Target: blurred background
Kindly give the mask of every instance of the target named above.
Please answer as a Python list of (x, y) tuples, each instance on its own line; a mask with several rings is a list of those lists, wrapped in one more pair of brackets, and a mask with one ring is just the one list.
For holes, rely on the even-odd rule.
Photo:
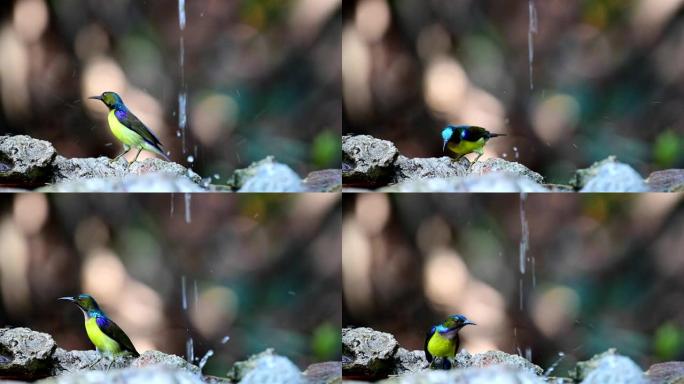
[(52, 142), (59, 153), (67, 157), (113, 156), (121, 151), (121, 145), (110, 133), (106, 123), (106, 107), (100, 102), (85, 98), (107, 91), (119, 92), (127, 106), (161, 139), (173, 160), (207, 176), (218, 175), (221, 182), (236, 168), (271, 155), (303, 174), (321, 168), (340, 168), (340, 154), (341, 0), (249, 0), (227, 1), (214, 0), (170, 1), (162, 0), (101, 2), (96, 0), (9, 0), (0, 6), (0, 134), (25, 134)]
[(521, 197), (514, 195), (347, 195), (343, 204), (343, 326), (367, 326), (394, 334), (401, 345), (409, 350), (422, 349), (426, 332), (451, 314), (463, 314), (478, 324), (461, 330), (461, 347), (473, 353), (495, 349), (526, 356), (546, 370), (558, 359), (561, 352), (566, 354), (555, 372), (564, 375), (575, 361), (586, 359), (611, 347), (632, 358), (644, 369), (654, 362), (684, 359), (684, 256), (684, 196), (660, 194), (575, 196), (566, 194), (530, 195), (523, 200), (521, 220)]
[(486, 155), (516, 160), (541, 173), (552, 182), (566, 182), (574, 170), (613, 154), (646, 175), (653, 170), (684, 166), (684, 70), (680, 64), (684, 58), (684, 0), (592, 0), (576, 1), (554, 0), (501, 1), (401, 0), (345, 0), (343, 7), (343, 133), (348, 134), (369, 134), (395, 142), (402, 153), (410, 157), (433, 157), (441, 155), (440, 131), (447, 123), (481, 125), (492, 131), (509, 135), (489, 142)]
[(269, 348), (290, 358), (302, 369), (314, 362), (340, 360), (341, 278), (340, 234), (341, 210), (338, 196), (321, 194), (229, 196), (211, 195), (177, 195), (135, 196), (127, 195), (47, 196), (42, 193), (0, 197), (0, 327), (23, 326), (51, 334), (62, 349), (93, 349), (85, 332), (82, 313), (73, 304), (57, 301), (58, 297), (84, 292), (93, 295), (105, 311), (131, 338), (139, 352), (154, 349), (198, 360), (209, 350), (215, 351), (203, 372), (223, 377), (233, 363)]

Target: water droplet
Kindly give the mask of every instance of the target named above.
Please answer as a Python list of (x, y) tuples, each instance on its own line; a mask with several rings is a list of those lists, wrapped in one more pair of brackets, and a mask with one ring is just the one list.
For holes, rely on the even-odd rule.
[(194, 156), (190, 155), (187, 158), (187, 162), (190, 163), (194, 163)]

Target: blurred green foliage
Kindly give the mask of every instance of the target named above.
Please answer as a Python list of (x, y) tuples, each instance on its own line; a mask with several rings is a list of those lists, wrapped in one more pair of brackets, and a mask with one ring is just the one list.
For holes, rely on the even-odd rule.
[(677, 359), (682, 350), (684, 350), (684, 329), (681, 328), (670, 322), (669, 322), (659, 326), (653, 339), (655, 352), (658, 357), (663, 360), (670, 360)]

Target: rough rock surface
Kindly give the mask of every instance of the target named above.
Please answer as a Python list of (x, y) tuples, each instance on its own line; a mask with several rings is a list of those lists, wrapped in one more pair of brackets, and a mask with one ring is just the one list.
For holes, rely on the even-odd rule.
[(445, 178), (459, 176), (466, 176), (469, 164), (463, 157), (461, 161), (456, 161), (448, 157), (432, 158), (415, 158), (411, 159), (399, 154), (394, 164), (395, 168), (392, 182), (396, 183), (408, 180), (413, 180), (431, 178)]
[(342, 384), (342, 369), (341, 362), (325, 362), (323, 363), (318, 363), (310, 365), (303, 373), (310, 384)]
[(398, 156), (398, 151), (394, 144), (389, 141), (377, 139), (371, 136), (365, 135), (360, 135), (356, 136), (342, 136), (342, 172), (345, 184), (378, 185), (383, 185), (391, 180), (395, 161)]
[(501, 366), (494, 366), (483, 368), (475, 368), (444, 370), (426, 370), (390, 378), (380, 381), (381, 384), (442, 384), (446, 383), (453, 384), (542, 384), (547, 383), (543, 379), (525, 370), (517, 370)]
[(323, 170), (311, 172), (303, 181), (306, 192), (340, 192), (342, 188), (342, 174), (340, 169), (328, 169), (327, 170)]
[(575, 370), (570, 372), (571, 377), (577, 381), (581, 381), (582, 384), (596, 384), (603, 383), (626, 384), (646, 384), (648, 382), (644, 374), (638, 366), (630, 358), (616, 354), (615, 349), (611, 349), (601, 354), (596, 355), (589, 360), (577, 363)]
[(684, 169), (670, 169), (668, 170), (656, 171), (649, 175), (646, 181), (649, 186), (651, 191), (656, 192), (684, 192)]
[(102, 356), (96, 350), (76, 351), (67, 351), (61, 348), (57, 348), (52, 356), (53, 364), (52, 375), (57, 375), (69, 372), (74, 372), (85, 369), (96, 370), (118, 369), (128, 367), (133, 359), (132, 357), (122, 356)]
[(612, 156), (599, 162), (594, 163), (590, 168), (577, 170), (570, 184), (581, 192), (645, 192), (649, 190), (648, 186), (641, 176), (629, 165), (616, 161), (615, 157)]
[(254, 355), (245, 361), (235, 363), (228, 376), (231, 380), (238, 381), (243, 384), (271, 383), (276, 384), (284, 384), (288, 383), (295, 384), (303, 384), (308, 382), (299, 370), (291, 361), (284, 357), (274, 354), (271, 348), (259, 354)]
[(35, 139), (28, 136), (18, 135), (20, 136), (0, 136), (0, 185), (16, 186), (20, 187), (42, 185), (49, 177), (52, 162), (56, 155), (55, 149), (50, 142)]
[(227, 378), (201, 375), (200, 368), (177, 356), (155, 351), (147, 351), (137, 358), (129, 356), (104, 356), (94, 350), (82, 351), (68, 351), (58, 348), (50, 335), (33, 331), (27, 328), (1, 328), (0, 333), (0, 381), (9, 379), (37, 381), (44, 384), (61, 383), (195, 383), (227, 384), (231, 383), (230, 379), (249, 384), (260, 383), (291, 384), (341, 384), (341, 365), (338, 361), (311, 365), (304, 374), (287, 358), (277, 355), (271, 350), (252, 356), (248, 360), (235, 363)]
[(162, 173), (163, 174), (129, 175), (121, 177), (98, 178), (77, 180), (62, 182), (37, 189), (40, 192), (63, 192), (72, 193), (81, 192), (86, 193), (109, 192), (133, 192), (164, 193), (183, 192), (187, 193), (194, 192), (203, 192), (207, 191), (186, 177), (180, 177)]
[(106, 157), (90, 158), (66, 158), (57, 154), (53, 146), (49, 142), (34, 139), (28, 136), (0, 136), (0, 189), (5, 191), (14, 190), (25, 191), (43, 187), (42, 192), (200, 192), (204, 191), (275, 192), (333, 192), (341, 190), (341, 170), (325, 170), (311, 173), (304, 181), (288, 166), (277, 162), (270, 157), (255, 163), (245, 169), (236, 170), (230, 178), (228, 185), (210, 185), (211, 178), (202, 179), (200, 175), (179, 164), (155, 158), (150, 158), (135, 162), (129, 165), (124, 157), (114, 161)]
[(684, 384), (684, 362), (680, 361), (674, 362), (659, 363), (651, 366), (646, 373), (651, 384)]
[(419, 350), (409, 351), (400, 347), (395, 354), (394, 359), (394, 368), (391, 374), (396, 375), (412, 372), (418, 372), (428, 367), (428, 363), (425, 357), (424, 351)]
[(191, 181), (198, 184), (202, 182), (202, 178), (197, 174), (191, 170), (181, 165), (155, 158), (148, 158), (141, 161), (137, 161), (129, 165), (125, 159), (121, 158), (115, 162), (110, 161), (108, 157), (90, 158), (78, 158), (68, 159), (58, 155), (53, 163), (54, 169), (51, 182), (56, 183), (78, 180), (89, 179), (98, 179), (131, 175), (162, 174), (180, 177), (186, 177)]
[(361, 375), (365, 377), (378, 378), (384, 377), (392, 371), (393, 359), (398, 347), (396, 339), (390, 333), (379, 332), (369, 328), (360, 327), (362, 328), (343, 328), (342, 333), (342, 348), (343, 352), (342, 361), (342, 367), (345, 375)]
[(291, 168), (286, 165), (275, 162), (272, 157), (268, 157), (260, 161), (253, 163), (247, 168), (236, 170), (228, 184), (234, 189), (240, 192), (262, 192), (266, 191), (273, 192), (304, 192), (304, 185), (299, 177)]
[(519, 163), (497, 158), (490, 158), (483, 161), (479, 161), (472, 165), (469, 173), (471, 176), (478, 175), (482, 175), (490, 173), (502, 173), (527, 177), (536, 183), (541, 184), (544, 182), (544, 178), (538, 173), (533, 171)]
[(471, 192), (475, 193), (488, 192), (548, 192), (547, 189), (527, 177), (521, 176), (517, 176), (504, 173), (489, 173), (481, 176), (456, 177), (448, 178), (436, 178), (408, 181), (403, 182), (379, 189), (379, 192)]
[(489, 351), (472, 355), (466, 351), (460, 351), (455, 358), (455, 365), (460, 368), (482, 368), (492, 366), (503, 366), (516, 371), (527, 371), (535, 375), (541, 375), (543, 372), (542, 368), (532, 363), (526, 359), (517, 355), (513, 355), (500, 351)]
[(146, 384), (204, 384), (205, 382), (200, 376), (184, 370), (159, 367), (152, 368), (132, 368), (111, 370), (83, 371), (72, 372), (59, 376), (47, 378), (36, 382), (38, 384)]
[(11, 379), (17, 379), (34, 380), (48, 375), (51, 371), (52, 362), (51, 357), (56, 347), (56, 343), (51, 336), (45, 333), (35, 332), (27, 328), (0, 328), (0, 377)]

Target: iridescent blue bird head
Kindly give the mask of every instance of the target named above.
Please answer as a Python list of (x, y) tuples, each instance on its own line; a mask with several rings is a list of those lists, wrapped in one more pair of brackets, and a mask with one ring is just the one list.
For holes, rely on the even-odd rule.
[(443, 129), (441, 133), (443, 141), (443, 153), (445, 150), (447, 145), (450, 141), (457, 143), (460, 141), (460, 133), (457, 126), (449, 125)]
[(449, 338), (451, 337), (455, 337), (458, 331), (462, 328), (467, 325), (477, 325), (462, 315), (458, 314), (449, 316), (444, 322), (440, 324), (435, 327), (435, 331), (438, 332), (444, 336)]
[(71, 297), (62, 297), (57, 300), (62, 300), (71, 302), (75, 304), (86, 314), (97, 313), (101, 312), (99, 306), (92, 296), (85, 294), (81, 294)]
[(90, 99), (99, 100), (103, 102), (109, 109), (119, 109), (125, 106), (121, 97), (117, 93), (108, 91), (103, 93), (99, 96), (93, 96), (88, 98)]

